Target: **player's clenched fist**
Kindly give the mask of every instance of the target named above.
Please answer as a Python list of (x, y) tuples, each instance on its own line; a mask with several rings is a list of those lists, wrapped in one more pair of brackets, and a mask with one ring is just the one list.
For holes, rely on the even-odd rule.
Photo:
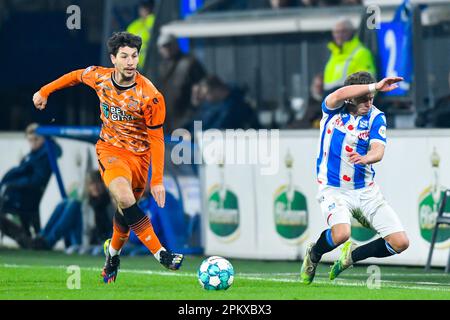
[(38, 90), (33, 96), (33, 102), (36, 108), (40, 110), (41, 110), (45, 109), (47, 102), (47, 98), (42, 97), (42, 96)]

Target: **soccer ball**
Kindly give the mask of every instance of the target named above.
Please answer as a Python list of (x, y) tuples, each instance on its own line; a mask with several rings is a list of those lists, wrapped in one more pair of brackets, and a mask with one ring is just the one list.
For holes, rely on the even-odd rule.
[(233, 267), (229, 261), (224, 258), (217, 256), (211, 256), (202, 262), (198, 271), (198, 279), (202, 287), (207, 290), (225, 290), (229, 288), (232, 284), (234, 279), (234, 271)]

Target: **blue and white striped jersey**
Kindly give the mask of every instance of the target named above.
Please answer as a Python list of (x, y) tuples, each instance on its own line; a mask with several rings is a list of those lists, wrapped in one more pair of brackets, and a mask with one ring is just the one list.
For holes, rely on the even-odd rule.
[(320, 125), (320, 138), (317, 159), (317, 176), (319, 184), (345, 188), (346, 189), (359, 189), (373, 184), (375, 173), (371, 165), (353, 164), (349, 162), (349, 153), (355, 151), (361, 155), (366, 155), (369, 149), (370, 143), (377, 142), (386, 145), (386, 119), (384, 113), (372, 105), (368, 114), (363, 116), (354, 116), (350, 114), (344, 104), (336, 109), (331, 110), (325, 105), (326, 97), (322, 103), (322, 110), (323, 114)]

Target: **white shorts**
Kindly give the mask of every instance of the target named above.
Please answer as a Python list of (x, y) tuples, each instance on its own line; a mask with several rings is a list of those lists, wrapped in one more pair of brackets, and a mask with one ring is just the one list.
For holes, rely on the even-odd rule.
[[(349, 190), (328, 186), (323, 186), (319, 191), (317, 197), (323, 214), (327, 224), (331, 227), (337, 224), (351, 224), (351, 216), (357, 219), (362, 225), (374, 230), (383, 238), (393, 233), (403, 231), (405, 231), (397, 215), (384, 198), (378, 185), (374, 184), (371, 186), (355, 190)], [(357, 217), (359, 211), (362, 217)]]

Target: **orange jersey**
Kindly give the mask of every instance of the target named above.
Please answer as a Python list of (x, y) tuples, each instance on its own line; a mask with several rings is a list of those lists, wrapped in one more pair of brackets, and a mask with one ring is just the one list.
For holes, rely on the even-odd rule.
[(127, 87), (120, 86), (113, 79), (114, 68), (92, 66), (85, 69), (76, 70), (65, 75), (41, 88), (40, 92), (43, 97), (47, 97), (54, 91), (81, 83), (88, 85), (95, 90), (100, 100), (100, 109), (102, 124), (100, 139), (116, 147), (123, 148), (137, 155), (151, 152), (152, 174), (152, 185), (162, 183), (164, 152), (164, 140), (162, 127), (165, 117), (165, 103), (162, 95), (149, 80), (137, 72), (135, 83)]

